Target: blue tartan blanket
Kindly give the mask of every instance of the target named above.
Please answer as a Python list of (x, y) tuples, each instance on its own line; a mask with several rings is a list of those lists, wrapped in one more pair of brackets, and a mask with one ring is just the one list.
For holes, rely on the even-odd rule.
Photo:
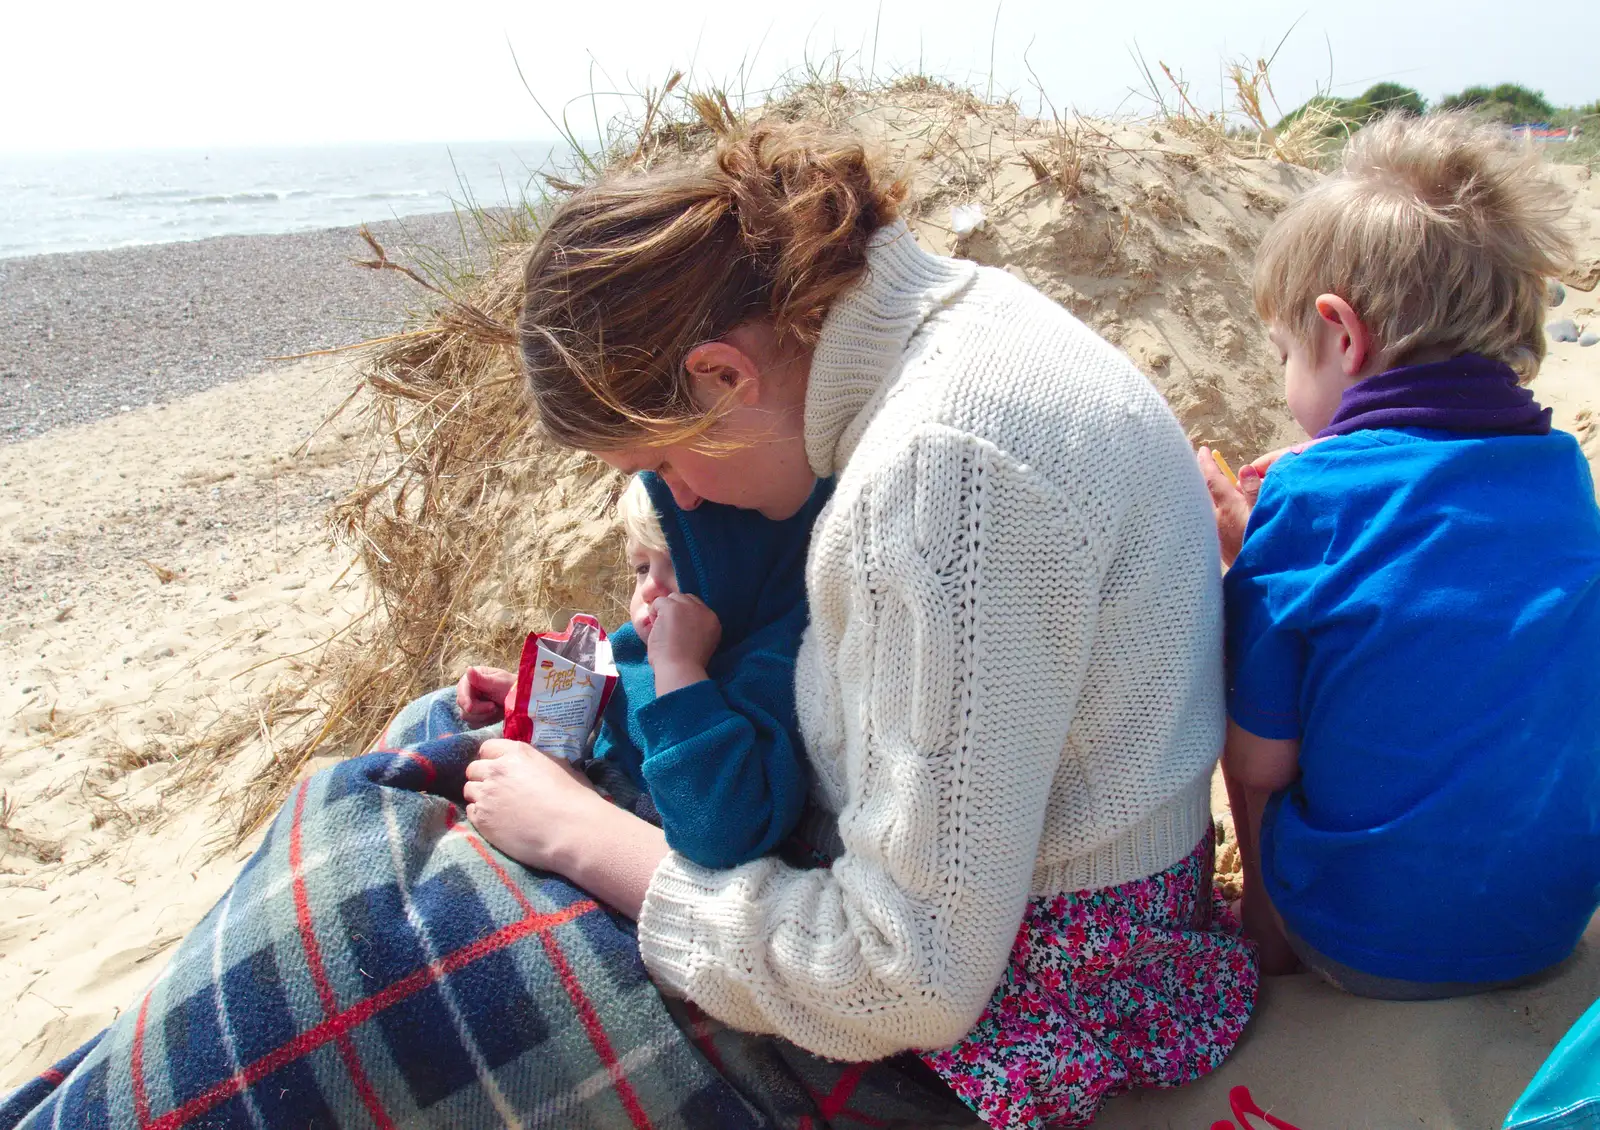
[(738, 1033), (657, 992), (641, 962), (632, 924), (560, 877), (523, 868), (488, 846), (464, 818), (460, 794), (466, 766), (497, 728), (463, 732), (451, 689), (420, 699), (396, 717), (379, 751), (350, 760), (299, 783), (230, 890), (189, 935), (142, 998), (84, 1047), (0, 1100), (0, 1130), (47, 1127), (176, 1130), (181, 1127), (707, 1127), (972, 1126), (971, 1113), (914, 1056), (868, 1065), (825, 1061), (781, 1040)]

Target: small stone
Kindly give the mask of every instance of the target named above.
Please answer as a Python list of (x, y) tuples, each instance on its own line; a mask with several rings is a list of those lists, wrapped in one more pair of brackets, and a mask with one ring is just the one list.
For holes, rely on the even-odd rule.
[(1576, 324), (1569, 318), (1547, 324), (1547, 331), (1552, 339), (1557, 342), (1574, 342), (1578, 340), (1579, 334)]
[(1583, 333), (1578, 339), (1578, 344), (1582, 347), (1592, 346), (1600, 342), (1600, 334), (1593, 330), (1590, 330)]
[(1567, 294), (1565, 286), (1558, 280), (1547, 280), (1548, 302), (1551, 307), (1560, 307), (1564, 302)]

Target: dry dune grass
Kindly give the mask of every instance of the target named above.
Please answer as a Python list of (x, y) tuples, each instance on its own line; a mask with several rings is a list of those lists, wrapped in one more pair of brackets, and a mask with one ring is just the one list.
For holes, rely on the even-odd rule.
[[(1129, 353), (1166, 395), (1191, 435), (1240, 455), (1255, 454), (1290, 434), (1277, 391), (1276, 365), (1253, 326), (1247, 281), (1252, 247), (1276, 211), (1313, 178), (1284, 139), (1234, 137), (1222, 122), (1182, 107), (1143, 121), (1098, 122), (1040, 107), (1037, 114), (917, 75), (871, 86), (846, 79), (812, 71), (784, 94), (750, 110), (721, 90), (687, 91), (679, 74), (640, 97), (638, 113), (612, 122), (604, 144), (549, 181), (552, 200), (599, 175), (624, 175), (705, 150), (719, 134), (755, 117), (803, 118), (861, 131), (911, 183), (910, 221), (931, 248), (1009, 270), (1041, 289)], [(370, 615), (301, 668), (301, 696), (280, 689), (254, 719), (227, 720), (187, 751), (198, 767), (218, 760), (254, 736), (267, 736), (271, 753), (249, 787), (230, 799), (237, 838), (268, 817), (300, 769), (315, 753), (355, 753), (373, 742), (396, 707), (417, 694), (448, 682), (469, 662), (509, 662), (525, 633), (586, 609), (614, 622), (623, 614), (620, 536), (611, 516), (620, 480), (596, 460), (541, 444), (521, 388), (513, 347), (522, 260), (537, 229), (537, 208), (509, 216), (480, 217), (491, 245), (489, 266), (470, 278), (447, 279), (392, 262), (374, 242), (373, 268), (404, 270), (433, 292), (434, 309), (408, 331), (373, 344), (362, 377), (370, 445), (358, 488), (333, 509), (333, 527), (371, 583)], [(947, 220), (955, 205), (980, 206), (985, 222), (960, 235)], [(1240, 77), (1242, 93), (1265, 79)]]

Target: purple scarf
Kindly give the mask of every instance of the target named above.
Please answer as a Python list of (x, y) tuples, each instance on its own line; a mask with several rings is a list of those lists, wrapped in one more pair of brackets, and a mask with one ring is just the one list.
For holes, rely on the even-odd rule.
[(1331, 422), (1316, 438), (1346, 435), (1360, 430), (1384, 428), (1418, 428), (1493, 435), (1545, 435), (1551, 431), (1551, 409), (1541, 407), (1510, 366), (1475, 354), (1463, 354), (1445, 361), (1395, 368), (1366, 379), (1346, 390)]

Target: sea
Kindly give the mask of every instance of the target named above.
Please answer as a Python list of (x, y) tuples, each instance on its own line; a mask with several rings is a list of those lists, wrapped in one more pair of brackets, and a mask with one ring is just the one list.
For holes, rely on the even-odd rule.
[(523, 142), (422, 143), (281, 148), (233, 148), (0, 155), (0, 258), (202, 239), (217, 235), (278, 233), (347, 226), (440, 211), (471, 203), (489, 207), (518, 203), (537, 194), (539, 173), (557, 168), (569, 150), (548, 140)]

